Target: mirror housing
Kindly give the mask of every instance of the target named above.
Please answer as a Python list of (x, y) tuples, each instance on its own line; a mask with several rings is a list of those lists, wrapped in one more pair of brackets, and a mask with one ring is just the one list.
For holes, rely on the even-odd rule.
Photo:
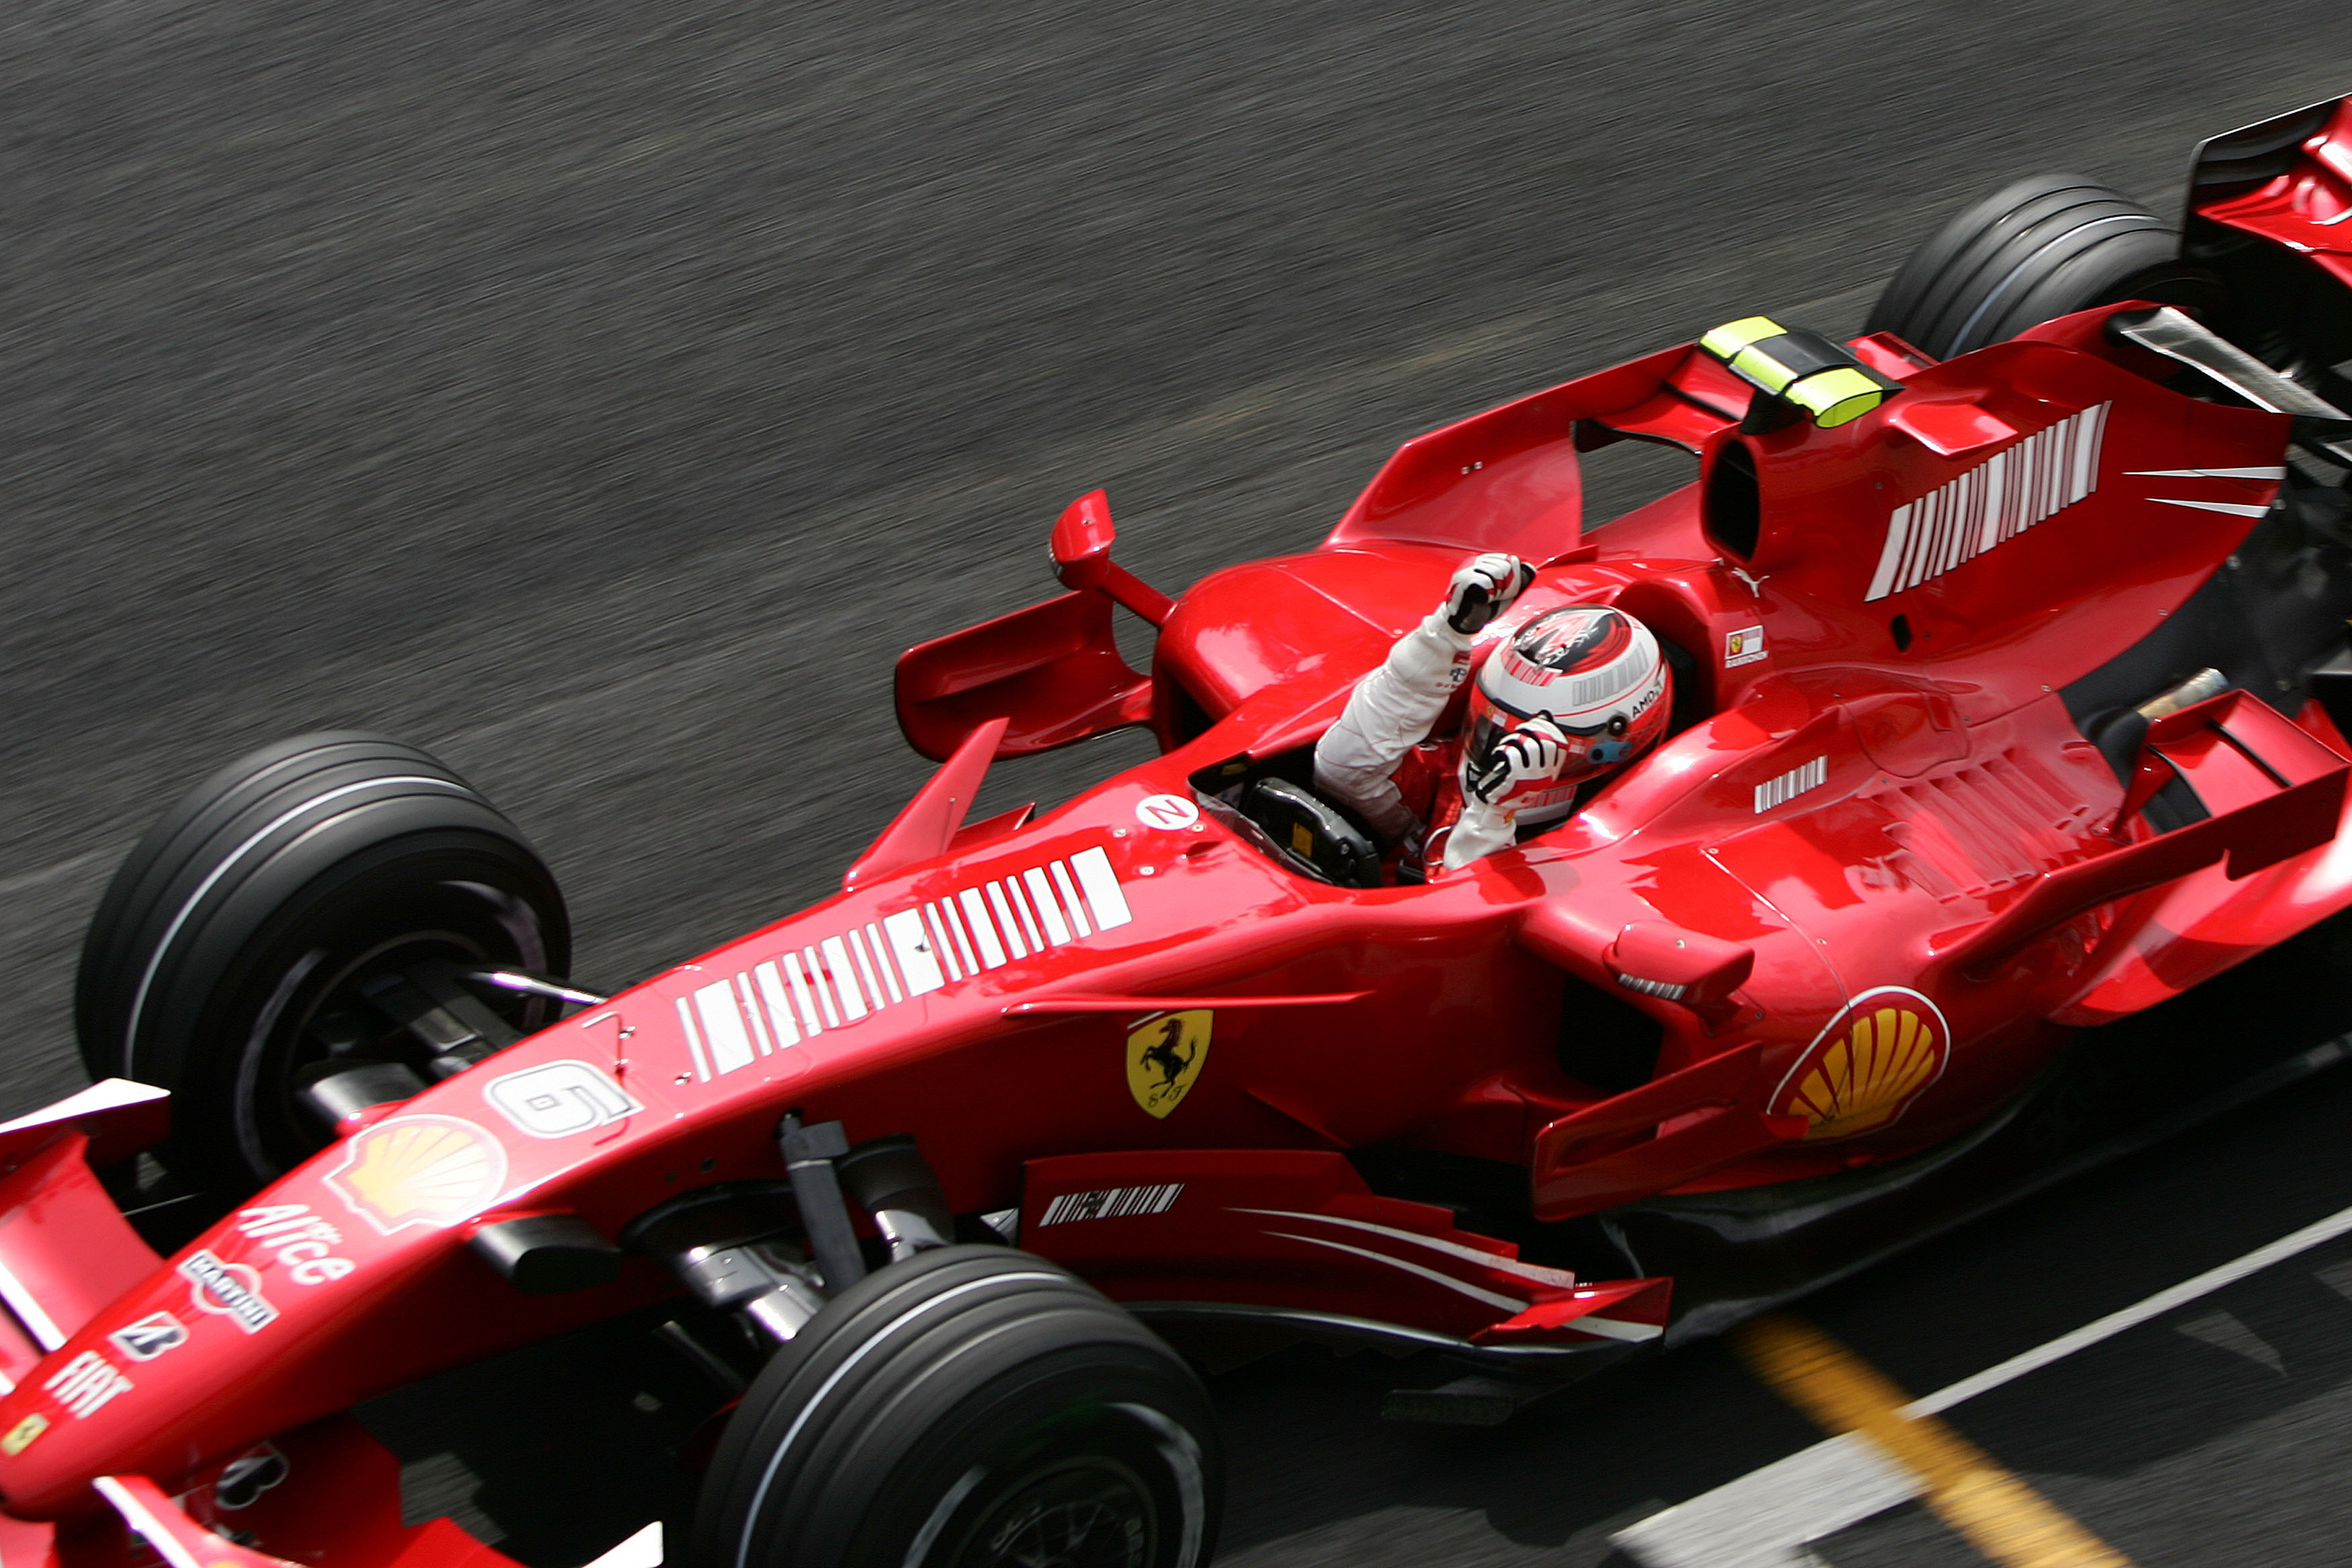
[(1625, 925), (1602, 954), (1604, 968), (1624, 988), (1683, 1005), (1701, 1013), (1726, 1004), (1752, 973), (1756, 955), (1748, 946), (1688, 931), (1663, 921), (1635, 921)]
[(1050, 549), (1057, 578), (1066, 587), (1075, 590), (1102, 589), (1110, 565), (1109, 557), (1116, 533), (1105, 490), (1099, 489), (1073, 501), (1061, 516), (1051, 533)]
[(1155, 626), (1163, 625), (1173, 609), (1173, 602), (1112, 562), (1109, 556), (1116, 534), (1105, 490), (1097, 489), (1076, 500), (1064, 512), (1051, 533), (1050, 547), (1057, 578), (1069, 590), (1098, 592)]

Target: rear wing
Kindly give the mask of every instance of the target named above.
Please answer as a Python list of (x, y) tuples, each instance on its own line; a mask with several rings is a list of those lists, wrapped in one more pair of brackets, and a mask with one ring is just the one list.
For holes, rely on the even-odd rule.
[(2183, 225), (2182, 258), (2217, 273), (2223, 286), (2223, 303), (2210, 322), (2226, 336), (2277, 363), (2291, 345), (2305, 363), (2292, 368), (2333, 399), (2341, 401), (2347, 385), (2326, 370), (2352, 358), (2352, 98), (2338, 96), (2209, 139), (2194, 151)]

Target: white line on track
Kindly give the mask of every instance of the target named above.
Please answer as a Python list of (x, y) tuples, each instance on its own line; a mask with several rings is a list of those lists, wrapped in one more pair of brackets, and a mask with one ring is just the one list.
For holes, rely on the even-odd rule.
[[(1612, 1542), (1646, 1568), (1816, 1568), (1821, 1561), (1806, 1545), (1919, 1495), (1919, 1485), (1856, 1434), (1822, 1442), (1615, 1532)], [(2352, 1208), (2347, 1208), (1911, 1403), (1901, 1412), (1907, 1419), (1934, 1415), (2352, 1231)]]

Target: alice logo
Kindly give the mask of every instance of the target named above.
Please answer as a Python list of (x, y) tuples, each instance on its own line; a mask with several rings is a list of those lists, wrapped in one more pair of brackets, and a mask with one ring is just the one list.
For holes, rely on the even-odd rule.
[(1948, 1031), (1939, 1010), (1924, 995), (1902, 987), (1882, 987), (1856, 998), (1799, 1058), (1774, 1096), (1773, 1113), (1806, 1119), (1808, 1141), (1845, 1138), (1887, 1126), (1940, 1076), (1948, 1056)]
[(1211, 1009), (1191, 1009), (1150, 1016), (1132, 1027), (1127, 1041), (1127, 1077), (1131, 1094), (1139, 1107), (1155, 1118), (1166, 1118), (1184, 1098), (1198, 1078), (1209, 1049), (1213, 1021)]

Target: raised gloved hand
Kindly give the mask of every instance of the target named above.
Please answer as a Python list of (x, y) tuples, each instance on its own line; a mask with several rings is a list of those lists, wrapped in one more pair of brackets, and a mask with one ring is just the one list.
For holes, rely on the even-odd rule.
[(1532, 581), (1536, 571), (1509, 553), (1491, 552), (1480, 555), (1454, 573), (1443, 610), (1448, 625), (1458, 634), (1475, 635), (1509, 606)]
[(1548, 783), (1557, 778), (1568, 755), (1568, 738), (1547, 714), (1538, 714), (1501, 738), (1486, 762), (1467, 782), (1468, 793), (1486, 805), (1501, 805), (1524, 785)]

